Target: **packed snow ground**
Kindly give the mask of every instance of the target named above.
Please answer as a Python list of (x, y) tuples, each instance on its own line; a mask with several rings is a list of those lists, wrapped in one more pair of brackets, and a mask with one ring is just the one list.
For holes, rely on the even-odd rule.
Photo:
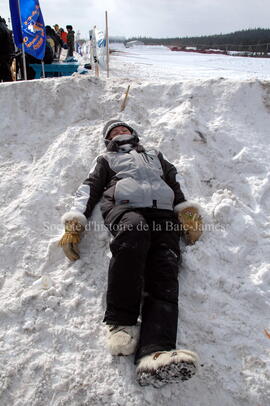
[[(269, 340), (263, 329), (269, 330), (270, 234), (270, 165), (269, 160), (270, 82), (266, 80), (230, 78), (195, 79), (158, 76), (158, 70), (151, 76), (153, 66), (142, 68), (113, 55), (111, 77), (97, 79), (90, 75), (0, 85), (0, 140), (1, 144), (0, 245), (1, 249), (0, 304), (0, 358), (0, 404), (4, 406), (92, 405), (129, 406), (159, 405), (182, 406), (262, 406), (268, 404), (270, 396)], [(91, 229), (81, 243), (81, 259), (71, 265), (56, 245), (62, 231), (60, 217), (71, 206), (73, 194), (87, 175), (93, 159), (104, 150), (101, 134), (104, 123), (114, 117), (120, 117), (136, 127), (144, 145), (161, 149), (182, 175), (182, 186), (187, 198), (197, 200), (204, 210), (205, 231), (201, 240), (191, 247), (182, 246), (183, 260), (179, 277), (180, 282), (178, 346), (199, 352), (203, 366), (197, 376), (183, 384), (166, 386), (160, 390), (140, 387), (135, 383), (135, 370), (132, 357), (111, 357), (105, 348), (106, 330), (102, 322), (105, 303), (106, 278), (109, 259), (109, 235), (103, 227), (99, 207), (94, 210)], [(131, 82), (131, 87), (128, 104), (124, 113), (119, 114), (121, 97)], [(41, 276), (46, 276), (53, 286), (43, 290), (38, 281)]]
[(270, 58), (252, 58), (224, 55), (191, 53), (172, 51), (167, 47), (163, 46), (138, 46), (126, 49), (122, 44), (112, 44), (112, 48), (118, 52), (118, 66), (121, 70), (125, 69), (127, 77), (143, 78), (149, 80), (158, 80), (162, 79), (169, 80), (195, 79), (220, 78), (245, 79), (270, 79)]

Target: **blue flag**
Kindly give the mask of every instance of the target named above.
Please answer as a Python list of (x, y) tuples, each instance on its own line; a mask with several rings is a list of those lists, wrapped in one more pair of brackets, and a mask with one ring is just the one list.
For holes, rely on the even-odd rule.
[[(46, 45), (46, 36), (44, 22), (38, 0), (9, 0), (12, 23), (14, 38), (16, 46), (22, 49), (22, 43), (24, 43), (25, 52), (37, 58), (42, 60), (44, 57)], [(19, 8), (18, 2), (20, 2), (20, 6)]]

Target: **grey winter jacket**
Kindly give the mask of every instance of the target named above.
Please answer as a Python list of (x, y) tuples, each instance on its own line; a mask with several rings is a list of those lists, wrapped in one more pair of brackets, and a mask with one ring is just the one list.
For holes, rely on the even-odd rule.
[(155, 150), (150, 150), (143, 152), (138, 152), (134, 149), (128, 152), (106, 152), (97, 158), (87, 178), (79, 188), (76, 194), (73, 206), (71, 210), (79, 212), (89, 218), (96, 204), (101, 199), (100, 207), (106, 225), (114, 223), (120, 215), (129, 210), (140, 208), (149, 208), (173, 211), (174, 206), (186, 200), (176, 179), (177, 171), (175, 167), (165, 159), (161, 153)]

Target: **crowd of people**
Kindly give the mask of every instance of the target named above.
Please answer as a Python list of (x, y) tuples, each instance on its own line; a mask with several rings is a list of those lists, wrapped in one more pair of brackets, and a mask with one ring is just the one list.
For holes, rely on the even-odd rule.
[(64, 48), (68, 50), (67, 57), (73, 57), (74, 47), (75, 38), (73, 28), (70, 24), (66, 26), (67, 32), (65, 32), (63, 28), (60, 28), (58, 24), (55, 24), (52, 29), (52, 27), (47, 25), (46, 28), (46, 37), (48, 45), (50, 46), (53, 52), (54, 58), (55, 59), (59, 59), (61, 48)]
[[(24, 73), (22, 55), (22, 51), (15, 46), (12, 32), (8, 27), (5, 20), (0, 17), (0, 82), (6, 82), (14, 80), (14, 76), (16, 78), (19, 70), (21, 79), (24, 79)], [(71, 25), (66, 26), (66, 31), (57, 24), (52, 27), (48, 25), (45, 27), (46, 33), (46, 45), (44, 58), (43, 60), (45, 64), (50, 64), (54, 61), (59, 61), (62, 48), (63, 49), (67, 49), (67, 55), (66, 60), (68, 61), (73, 58), (75, 39), (75, 34)], [(32, 79), (35, 77), (35, 73), (30, 64), (41, 63), (41, 60), (37, 59), (29, 54), (25, 53), (26, 65), (27, 79)], [(12, 76), (12, 64), (16, 59), (16, 66), (14, 74)]]
[[(50, 64), (54, 61), (59, 61), (62, 48), (63, 49), (67, 49), (67, 61), (73, 57), (75, 38), (75, 34), (71, 25), (66, 26), (67, 31), (66, 33), (62, 27), (61, 29), (57, 23), (52, 27), (48, 25), (45, 27), (46, 33), (46, 46), (44, 58), (43, 60), (45, 64)], [(35, 70), (29, 65), (32, 64), (41, 63), (41, 61), (28, 54), (26, 55), (27, 75), (27, 79), (34, 79), (35, 75)]]

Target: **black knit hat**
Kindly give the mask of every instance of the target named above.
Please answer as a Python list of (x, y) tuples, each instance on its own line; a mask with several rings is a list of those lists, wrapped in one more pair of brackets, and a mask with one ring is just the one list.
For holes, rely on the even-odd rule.
[(126, 123), (120, 120), (111, 120), (105, 124), (103, 131), (103, 135), (104, 139), (107, 139), (111, 131), (112, 130), (116, 127), (121, 126), (123, 126), (129, 129), (133, 135), (138, 136), (137, 132), (129, 125)]

